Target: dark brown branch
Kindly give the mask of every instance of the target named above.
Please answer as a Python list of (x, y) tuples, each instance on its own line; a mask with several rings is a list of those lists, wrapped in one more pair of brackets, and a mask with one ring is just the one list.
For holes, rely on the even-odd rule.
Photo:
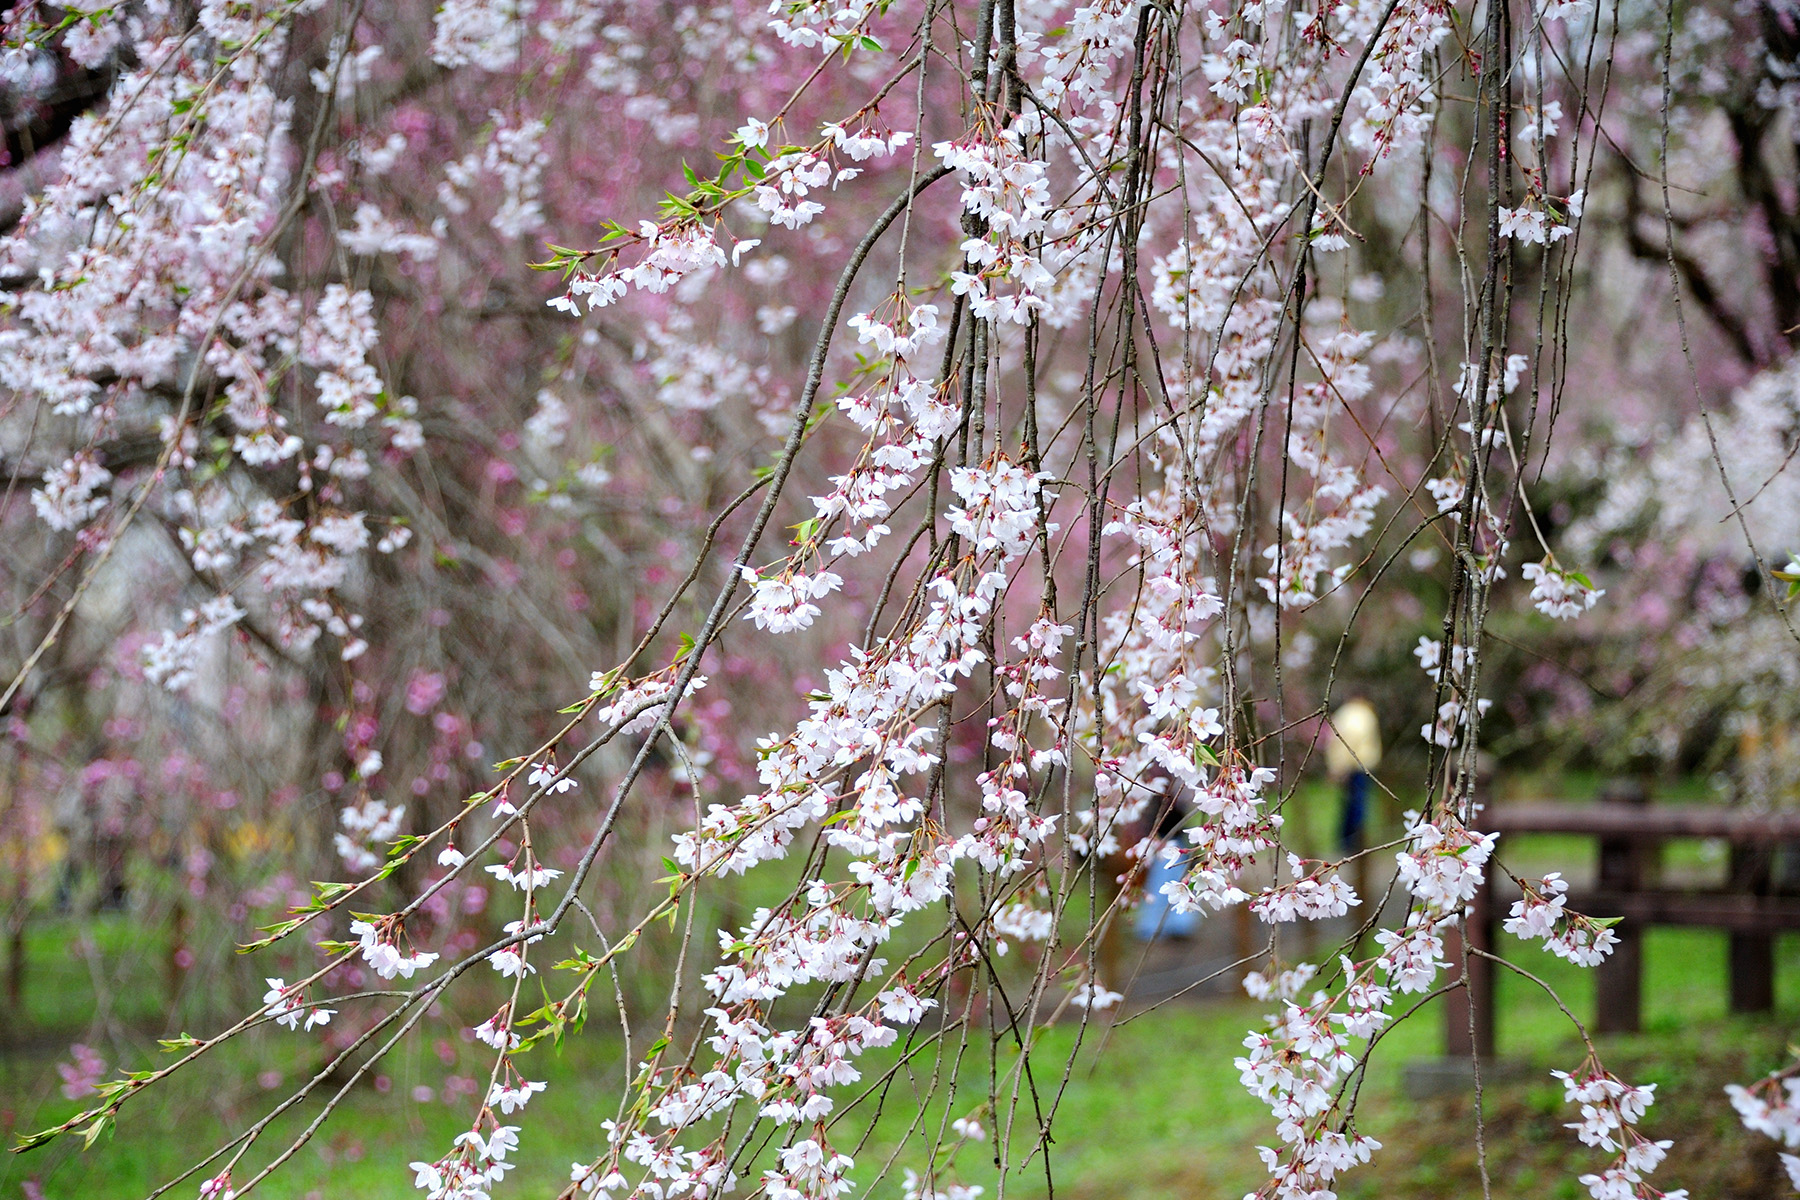
[[(1765, 361), (1766, 356), (1759, 354), (1751, 338), (1746, 320), (1726, 303), (1700, 263), (1684, 250), (1678, 248), (1673, 251), (1672, 260), (1685, 286), (1701, 309), (1706, 312), (1741, 360), (1747, 364), (1758, 365)], [(1629, 251), (1639, 260), (1661, 264), (1671, 261), (1671, 256), (1660, 242), (1645, 232), (1639, 219), (1650, 216), (1637, 189), (1637, 179), (1635, 173), (1627, 175), (1625, 232)]]

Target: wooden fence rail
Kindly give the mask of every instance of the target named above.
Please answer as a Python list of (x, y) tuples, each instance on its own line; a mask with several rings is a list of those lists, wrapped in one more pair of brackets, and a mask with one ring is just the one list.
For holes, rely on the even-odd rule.
[[(1734, 1012), (1769, 1012), (1774, 1002), (1774, 940), (1779, 931), (1800, 929), (1800, 892), (1779, 887), (1773, 865), (1782, 846), (1800, 849), (1800, 812), (1758, 813), (1723, 807), (1652, 805), (1640, 789), (1616, 788), (1600, 804), (1580, 805), (1537, 802), (1504, 805), (1485, 811), (1475, 822), (1480, 830), (1499, 834), (1498, 857), (1508, 836), (1523, 834), (1574, 834), (1597, 838), (1599, 854), (1595, 887), (1568, 894), (1567, 909), (1589, 916), (1620, 918), (1614, 930), (1620, 943), (1597, 968), (1596, 1032), (1636, 1032), (1640, 1028), (1643, 932), (1650, 926), (1698, 926), (1728, 931), (1730, 1009)], [(1494, 1054), (1494, 964), (1473, 954), (1469, 959), (1467, 986), (1449, 993), (1446, 1014), (1446, 1048), (1451, 1055)], [(1665, 889), (1657, 878), (1661, 845), (1686, 838), (1718, 839), (1729, 845), (1729, 868), (1724, 888), (1708, 890)], [(1487, 887), (1474, 901), (1466, 928), (1473, 947), (1493, 951), (1509, 904), (1496, 895), (1491, 870)], [(1446, 957), (1454, 966), (1463, 960), (1459, 934), (1446, 941)]]

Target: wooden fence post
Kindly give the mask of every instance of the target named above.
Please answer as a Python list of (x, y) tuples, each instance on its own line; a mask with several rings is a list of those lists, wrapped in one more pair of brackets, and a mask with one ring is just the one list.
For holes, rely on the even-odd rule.
[[(1445, 1044), (1447, 1056), (1492, 1058), (1495, 1053), (1495, 970), (1491, 961), (1472, 952), (1468, 955), (1464, 985), (1445, 994)], [(1464, 960), (1465, 936), (1471, 950), (1493, 951), (1494, 906), (1491, 896), (1491, 882), (1485, 882), (1473, 900), (1465, 924), (1449, 931), (1444, 939), (1446, 961), (1460, 974)]]
[[(1730, 1011), (1734, 1013), (1765, 1013), (1774, 1008), (1774, 935), (1762, 932), (1731, 932), (1729, 936), (1729, 981)], [(1733, 892), (1758, 896), (1771, 895), (1773, 882), (1773, 846), (1769, 844), (1747, 844), (1733, 842), (1730, 856), (1730, 888)]]
[[(1642, 929), (1638, 922), (1625, 919), (1614, 928), (1619, 944), (1596, 968), (1597, 1009), (1595, 1027), (1596, 1033), (1637, 1032), (1641, 1028)], [(1644, 841), (1629, 837), (1604, 837), (1599, 842), (1598, 886), (1601, 891), (1628, 896), (1639, 891), (1645, 882), (1646, 852)], [(1603, 790), (1602, 801), (1643, 806), (1648, 804), (1648, 792), (1638, 781), (1616, 781)]]

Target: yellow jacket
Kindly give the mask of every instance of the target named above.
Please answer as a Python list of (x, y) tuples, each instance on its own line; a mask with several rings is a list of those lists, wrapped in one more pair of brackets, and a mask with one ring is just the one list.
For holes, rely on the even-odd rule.
[(1334, 710), (1329, 717), (1329, 728), (1332, 735), (1325, 748), (1327, 768), (1332, 778), (1343, 778), (1358, 770), (1370, 773), (1378, 764), (1383, 753), (1377, 715), (1373, 707), (1363, 699), (1352, 699)]

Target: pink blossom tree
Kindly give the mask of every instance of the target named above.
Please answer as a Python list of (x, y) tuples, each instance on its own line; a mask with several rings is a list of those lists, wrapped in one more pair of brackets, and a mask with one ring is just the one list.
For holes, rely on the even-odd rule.
[[(1650, 137), (1667, 204), (1674, 25), (1575, 2), (1508, 5), (1401, 0), (1321, 6), (1011, 0), (674, 5), (448, 0), (434, 14), (363, 0), (149, 0), (94, 10), (19, 3), (4, 16), (13, 210), (0, 250), (0, 372), (15, 650), (0, 699), (23, 749), (101, 728), (77, 753), (185, 782), (138, 810), (195, 851), (244, 804), (306, 870), (247, 869), (239, 892), (283, 909), (250, 948), (256, 981), (206, 1036), (175, 1039), (163, 1067), (99, 1083), (93, 1108), (26, 1141), (98, 1134), (173, 1073), (204, 1073), (232, 1038), (320, 1038), (330, 1066), (170, 1183), (243, 1196), (289, 1159), (376, 1064), (458, 993), (500, 997), (472, 1032), (493, 1054), (466, 1132), (413, 1163), (429, 1198), (486, 1196), (531, 1144), (513, 1118), (542, 1090), (529, 1053), (615, 1001), (635, 1075), (566, 1194), (826, 1197), (902, 1175), (909, 1196), (967, 1195), (941, 1150), (990, 1137), (1002, 1173), (1026, 1170), (1051, 1141), (1061, 1063), (1033, 1065), (1032, 1029), (1065, 1018), (1093, 1021), (1122, 998), (1100, 946), (1148, 865), (1147, 817), (1186, 804), (1176, 911), (1251, 910), (1265, 937), (1234, 970), (1274, 1010), (1236, 1059), (1245, 1087), (1270, 1108), (1267, 1197), (1319, 1197), (1381, 1148), (1356, 1126), (1357, 1080), (1388, 1029), (1467, 970), (1444, 946), (1497, 861), (1474, 818), (1494, 605), (1572, 620), (1605, 596), (1531, 504), (1547, 443), (1603, 320), (1575, 263), (1583, 240), (1638, 249), (1643, 189), (1601, 197), (1613, 150)], [(1343, 656), (1392, 596), (1413, 603), (1420, 747), (1383, 786), (1417, 803), (1395, 842), (1353, 853), (1394, 870), (1393, 898), (1358, 895), (1344, 859), (1293, 854), (1285, 810), (1336, 699)], [(1591, 1047), (1564, 1081), (1596, 1197), (1651, 1196), (1665, 1145), (1639, 1132), (1654, 1092), (1614, 1078)], [(899, 1045), (947, 1063), (988, 1055), (989, 1091), (920, 1114), (895, 1160), (867, 1164), (833, 1122), (885, 1094), (864, 1053)], [(1510, 931), (1587, 966), (1611, 944), (1551, 878), (1521, 882)], [(1732, 307), (1671, 249), (1673, 278), (1759, 366), (1789, 332), (1732, 330)], [(1297, 960), (1287, 927), (1357, 914), (1364, 924), (1321, 962)], [(745, 875), (782, 894), (709, 935), (701, 906), (736, 904)], [(1773, 184), (1751, 193), (1782, 262), (1790, 204)], [(265, 1144), (274, 1120), (322, 1092), (319, 1114), (293, 1141)], [(651, 1041), (633, 1035), (624, 983), (662, 1009)], [(1732, 125), (1762, 153), (1784, 124)], [(1626, 226), (1588, 234), (1602, 199)], [(1792, 20), (1769, 8), (1774, 55)]]

